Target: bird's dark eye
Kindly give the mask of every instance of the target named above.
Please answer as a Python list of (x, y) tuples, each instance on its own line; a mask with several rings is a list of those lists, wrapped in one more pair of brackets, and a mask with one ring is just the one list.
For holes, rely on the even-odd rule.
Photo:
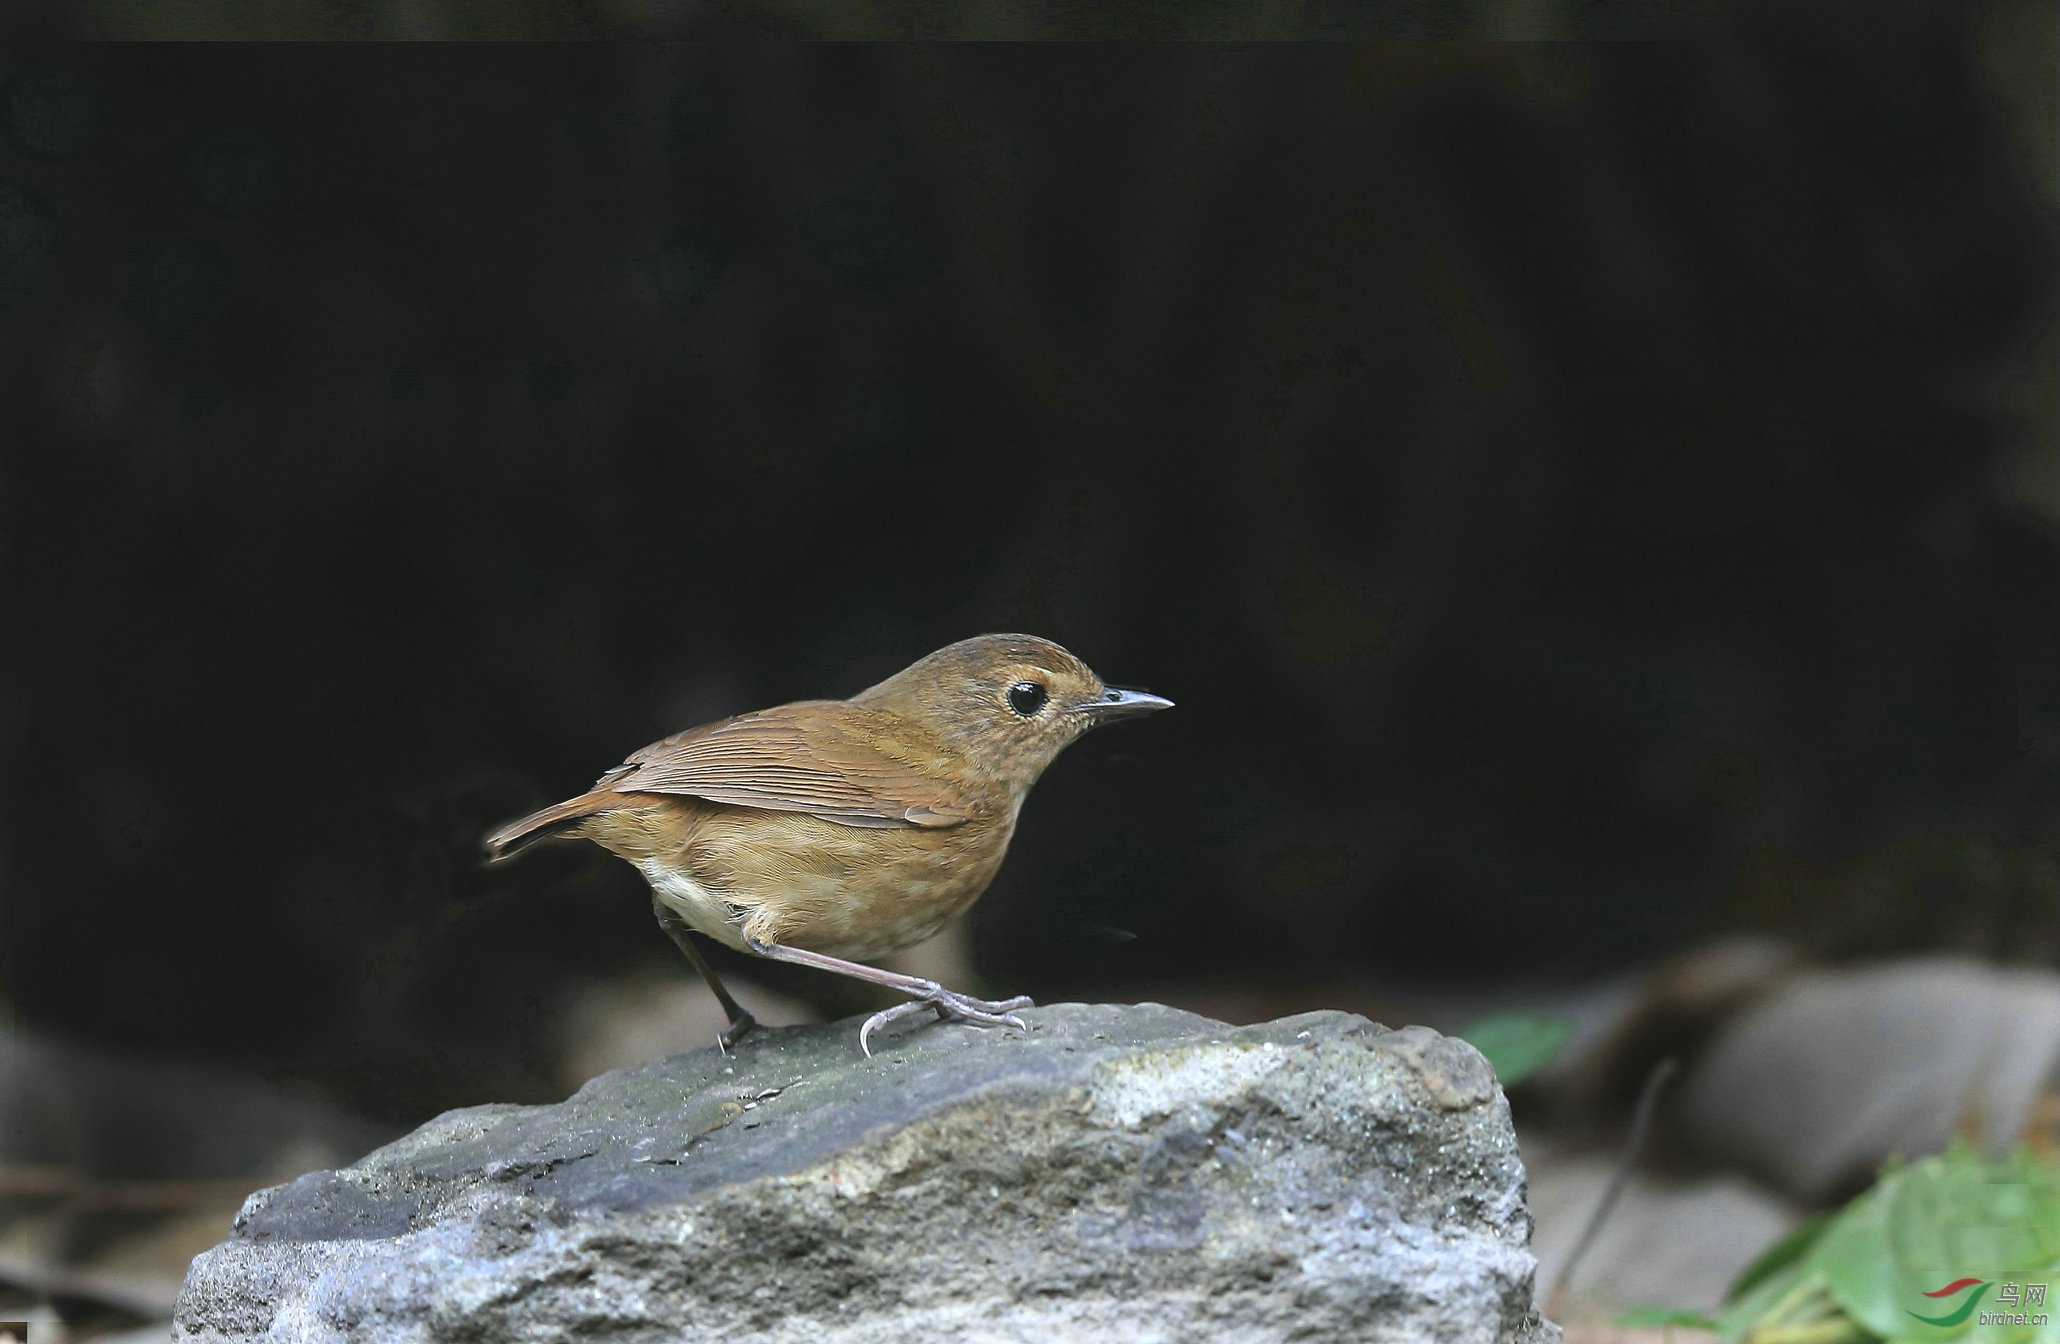
[(1007, 690), (1007, 699), (1010, 706), (1015, 712), (1026, 718), (1034, 716), (1046, 703), (1048, 696), (1046, 688), (1041, 684), (1028, 680), (1015, 683)]

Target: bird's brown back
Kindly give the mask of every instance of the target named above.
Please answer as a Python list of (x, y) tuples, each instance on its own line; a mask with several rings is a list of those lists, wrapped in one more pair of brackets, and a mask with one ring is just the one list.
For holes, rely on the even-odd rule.
[(486, 843), (496, 858), (523, 841), (618, 805), (627, 794), (674, 795), (775, 812), (798, 812), (841, 825), (864, 828), (953, 826), (1009, 808), (1006, 790), (983, 778), (974, 763), (950, 748), (932, 729), (887, 710), (837, 700), (796, 702), (703, 725), (646, 746), (600, 778), (587, 793), (526, 817), (497, 832)]
[(946, 746), (932, 729), (891, 712), (843, 701), (818, 700), (797, 702), (691, 729), (641, 749), (595, 784), (616, 792), (679, 793), (742, 806), (800, 812), (849, 825), (954, 826), (993, 808), (992, 788), (984, 787), (974, 764)]

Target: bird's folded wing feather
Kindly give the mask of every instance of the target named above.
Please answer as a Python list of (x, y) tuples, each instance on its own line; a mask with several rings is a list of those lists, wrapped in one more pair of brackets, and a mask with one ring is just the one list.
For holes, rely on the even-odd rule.
[(979, 809), (975, 794), (960, 781), (947, 755), (898, 717), (837, 701), (810, 701), (781, 706), (688, 730), (643, 748), (596, 782), (595, 790), (688, 795), (727, 804), (807, 813), (846, 825), (948, 827), (970, 819)]

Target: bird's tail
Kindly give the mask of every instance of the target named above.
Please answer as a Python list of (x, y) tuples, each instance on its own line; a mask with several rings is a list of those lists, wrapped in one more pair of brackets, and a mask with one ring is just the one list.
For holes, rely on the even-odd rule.
[(529, 844), (561, 832), (567, 825), (622, 802), (622, 795), (607, 791), (596, 791), (548, 807), (507, 825), (486, 838), (484, 845), (489, 862), (496, 862), (509, 857)]

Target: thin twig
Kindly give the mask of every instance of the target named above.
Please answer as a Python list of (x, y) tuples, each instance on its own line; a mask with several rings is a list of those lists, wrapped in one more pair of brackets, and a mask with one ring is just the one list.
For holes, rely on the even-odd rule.
[(1548, 1319), (1557, 1320), (1580, 1260), (1590, 1248), (1627, 1185), (1650, 1129), (1661, 1091), (1678, 1066), (1676, 1058), (1668, 1057), (1659, 1061), (1649, 1073), (1640, 1093), (1625, 1146), (1601, 1199), (1589, 1218), (1572, 1252), (1562, 1266), (1548, 1295), (1545, 1314)]

